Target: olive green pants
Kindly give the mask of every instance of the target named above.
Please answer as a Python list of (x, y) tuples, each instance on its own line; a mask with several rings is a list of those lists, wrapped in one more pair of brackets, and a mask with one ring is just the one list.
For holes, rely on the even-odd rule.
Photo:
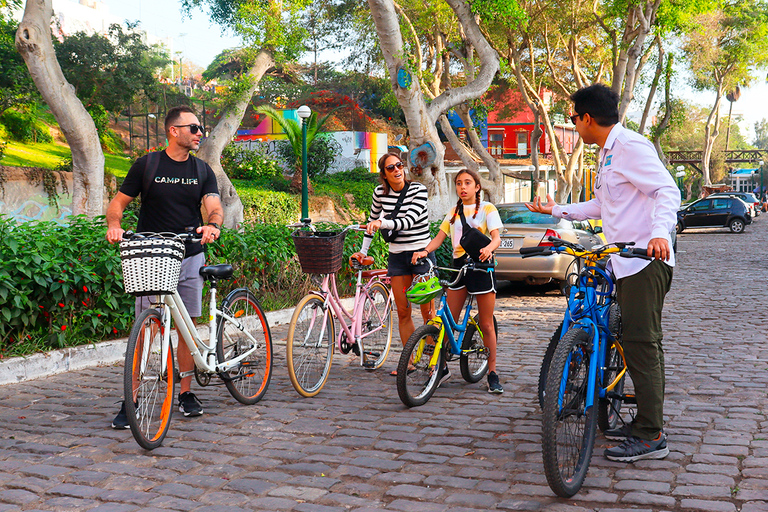
[(654, 260), (640, 272), (617, 281), (617, 299), (621, 309), (622, 325), (622, 344), (629, 373), (634, 385), (637, 402), (637, 414), (633, 422), (632, 435), (647, 440), (655, 439), (663, 427), (663, 412), (665, 380), (664, 353), (662, 343), (663, 336), (661, 322), (664, 299), (671, 286), (673, 268), (659, 260)]

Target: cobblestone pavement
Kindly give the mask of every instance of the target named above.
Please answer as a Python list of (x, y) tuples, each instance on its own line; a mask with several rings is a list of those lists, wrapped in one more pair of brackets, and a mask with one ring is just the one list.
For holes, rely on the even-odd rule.
[[(392, 354), (383, 371), (369, 373), (351, 365), (347, 356), (336, 356), (330, 380), (317, 398), (303, 399), (292, 389), (285, 370), (284, 347), (277, 347), (273, 381), (263, 402), (249, 408), (236, 403), (221, 386), (200, 390), (206, 415), (191, 420), (176, 415), (163, 446), (150, 453), (140, 449), (128, 432), (108, 428), (117, 408), (122, 378), (121, 366), (96, 368), (0, 387), (0, 512), (20, 510), (246, 510), (318, 512), (524, 510), (645, 510), (768, 511), (768, 348), (767, 344), (768, 222), (765, 215), (739, 235), (711, 229), (686, 232), (679, 239), (679, 264), (665, 310), (667, 373), (666, 427), (671, 453), (665, 460), (625, 464), (606, 461), (601, 452), (609, 444), (600, 434), (584, 489), (570, 500), (556, 498), (545, 483), (540, 452), (540, 413), (534, 394), (544, 348), (566, 303), (555, 290), (507, 286), (499, 292), (497, 314), (500, 325), (499, 368), (505, 394), (489, 395), (482, 384), (464, 384), (454, 363), (452, 380), (443, 385), (426, 406), (408, 410), (400, 403), (390, 371), (396, 364), (398, 352)], [(285, 328), (275, 330), (275, 337), (285, 337)]]

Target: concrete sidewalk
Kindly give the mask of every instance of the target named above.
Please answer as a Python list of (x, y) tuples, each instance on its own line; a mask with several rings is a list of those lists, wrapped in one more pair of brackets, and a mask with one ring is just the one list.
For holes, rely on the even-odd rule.
[[(70, 371), (78, 370), (93, 366), (109, 365), (124, 361), (127, 338), (121, 338), (92, 344), (66, 348), (43, 353), (38, 353), (22, 357), (16, 357), (0, 361), (0, 385), (16, 383)], [(281, 310), (267, 312), (267, 319), (271, 329), (289, 323), (293, 314), (294, 307)], [(208, 339), (208, 325), (198, 325), (198, 332), (203, 341)], [(346, 308), (352, 308), (353, 299), (343, 299)]]

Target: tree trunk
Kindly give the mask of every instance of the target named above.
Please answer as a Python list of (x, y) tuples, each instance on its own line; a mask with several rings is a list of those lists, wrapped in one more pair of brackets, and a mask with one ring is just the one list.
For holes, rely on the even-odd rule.
[(703, 185), (708, 187), (711, 183), (710, 163), (715, 141), (719, 134), (719, 127), (720, 121), (719, 110), (722, 99), (723, 86), (719, 85), (717, 89), (717, 94), (714, 106), (709, 115), (705, 126), (704, 147), (702, 155), (702, 163)]
[(457, 17), (468, 39), (476, 49), (481, 62), (481, 68), (476, 79), (464, 86), (443, 92), (427, 106), (418, 76), (414, 78), (408, 88), (401, 87), (397, 82), (398, 70), (410, 68), (406, 59), (398, 15), (392, 0), (368, 0), (369, 6), (395, 95), (402, 110), (407, 124), (410, 137), (409, 145), (412, 150), (427, 143), (431, 145), (435, 154), (434, 161), (426, 168), (413, 161), (409, 162), (412, 176), (427, 187), (429, 194), (428, 206), (431, 219), (436, 220), (443, 217), (450, 207), (448, 188), (444, 166), (444, 146), (439, 139), (435, 124), (440, 116), (455, 106), (481, 96), (488, 88), (499, 67), (498, 56), (482, 35), (473, 15), (464, 0), (447, 0)]
[(263, 49), (258, 54), (254, 63), (246, 75), (251, 85), (248, 89), (222, 116), (219, 122), (199, 150), (197, 156), (207, 162), (215, 172), (224, 212), (224, 225), (230, 228), (237, 228), (244, 218), (243, 205), (231, 182), (224, 172), (220, 162), (221, 155), (223, 150), (235, 135), (253, 95), (258, 88), (261, 78), (275, 63), (270, 53)]
[(17, 49), (25, 61), (31, 75), (41, 95), (51, 110), (63, 133), (71, 149), (73, 164), (73, 215), (84, 214), (90, 218), (104, 213), (104, 157), (95, 125), (91, 117), (77, 97), (73, 86), (67, 82), (56, 59), (51, 37), (52, 0), (27, 0), (23, 17), (16, 34), (15, 44)]

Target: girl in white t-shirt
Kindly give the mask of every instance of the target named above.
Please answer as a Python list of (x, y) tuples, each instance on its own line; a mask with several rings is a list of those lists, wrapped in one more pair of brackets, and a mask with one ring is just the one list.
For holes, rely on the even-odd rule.
[[(493, 253), (500, 243), (499, 230), (503, 225), (497, 210), (493, 204), (481, 200), (482, 189), (479, 177), (476, 172), (463, 168), (455, 177), (456, 192), (459, 197), (456, 207), (451, 209), (443, 221), (437, 234), (422, 251), (416, 251), (413, 255), (413, 263), (434, 251), (450, 236), (453, 248), (453, 268), (460, 268), (466, 262), (467, 254), (460, 244), (463, 231), (459, 212), (462, 208), (468, 225), (477, 229), (491, 238), (491, 242), (480, 250), (480, 262), (493, 262)], [(495, 274), (483, 271), (472, 271), (465, 275), (461, 281), (447, 291), (447, 303), (454, 318), (458, 318), (469, 293), (473, 294), (477, 302), (480, 327), (484, 335), (484, 344), (488, 349), (488, 392), (493, 393), (503, 393), (496, 370), (496, 336), (493, 319), (496, 295), (495, 282)], [(442, 372), (440, 383), (451, 376), (446, 367)]]

